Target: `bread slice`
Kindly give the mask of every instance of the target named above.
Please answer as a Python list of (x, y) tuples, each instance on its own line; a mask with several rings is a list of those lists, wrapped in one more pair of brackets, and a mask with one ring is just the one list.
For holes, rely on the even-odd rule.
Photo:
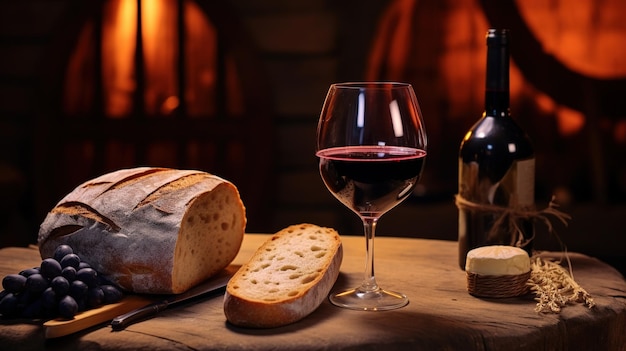
[(139, 293), (162, 294), (181, 293), (213, 275), (230, 264), (239, 251), (243, 238), (246, 222), (245, 209), (236, 187), (231, 183), (219, 177), (202, 171), (143, 167), (115, 171), (84, 183), (63, 198), (47, 215), (40, 227), (38, 242), (42, 258), (51, 257), (59, 244), (69, 244), (77, 254), (107, 278), (126, 290)]
[(267, 328), (278, 327), (298, 321), (317, 309), (327, 296), (338, 276), (343, 254), (340, 237), (334, 229), (320, 227), (309, 223), (290, 226), (278, 232), (258, 249), (248, 262), (242, 266), (228, 283), (224, 299), (224, 311), (228, 321), (236, 326), (259, 328)]

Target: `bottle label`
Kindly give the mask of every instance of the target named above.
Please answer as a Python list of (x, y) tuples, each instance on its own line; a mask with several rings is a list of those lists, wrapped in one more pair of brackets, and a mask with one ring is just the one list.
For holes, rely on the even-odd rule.
[(529, 207), (534, 205), (535, 179), (535, 158), (524, 160), (516, 161), (517, 174), (516, 179), (517, 183), (516, 187), (517, 191), (517, 205), (523, 207)]
[(459, 159), (459, 194), (469, 201), (479, 204), (487, 204), (513, 208), (520, 207), (529, 207), (534, 205), (535, 158), (528, 159), (514, 161), (501, 179), (492, 179), (480, 174), (479, 170), (479, 166), (477, 162), (464, 163), (462, 159)]

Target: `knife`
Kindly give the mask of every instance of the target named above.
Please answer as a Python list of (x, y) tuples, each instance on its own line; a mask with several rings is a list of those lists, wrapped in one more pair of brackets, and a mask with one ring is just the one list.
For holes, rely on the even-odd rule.
[(114, 331), (119, 331), (134, 323), (151, 318), (160, 312), (168, 308), (195, 300), (213, 297), (223, 294), (227, 284), (234, 272), (227, 269), (221, 274), (206, 281), (180, 294), (170, 296), (159, 301), (155, 302), (116, 317), (111, 320), (110, 325)]

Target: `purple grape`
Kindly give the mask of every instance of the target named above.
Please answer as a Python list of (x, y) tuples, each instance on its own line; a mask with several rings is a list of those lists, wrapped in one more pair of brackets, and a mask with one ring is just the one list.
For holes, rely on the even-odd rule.
[(16, 295), (19, 301), (19, 305), (23, 307), (28, 305), (34, 301), (42, 295), (38, 292), (34, 293), (30, 291), (26, 290), (21, 293)]
[(48, 280), (43, 276), (40, 274), (34, 274), (30, 276), (29, 276), (26, 281), (26, 290), (30, 292), (35, 294), (39, 294), (43, 292), (48, 286)]
[(78, 305), (75, 299), (68, 295), (64, 296), (59, 302), (58, 307), (58, 311), (60, 316), (67, 319), (71, 319), (75, 316), (78, 311)]
[(34, 318), (39, 317), (43, 315), (44, 308), (43, 307), (42, 299), (41, 298), (33, 301), (27, 305), (25, 307), (21, 313), (21, 316), (27, 318)]
[(18, 298), (14, 293), (9, 293), (0, 300), (0, 314), (5, 317), (13, 317), (19, 314), (18, 304), (19, 302)]
[(52, 309), (56, 309), (58, 302), (57, 295), (51, 286), (42, 293), (41, 297), (44, 308), (51, 310)]
[(98, 272), (98, 283), (100, 286), (105, 285), (114, 285), (112, 282), (103, 275)]
[(51, 281), (50, 286), (58, 296), (63, 296), (68, 294), (70, 288), (70, 284), (67, 279), (62, 276), (57, 276)]
[(23, 276), (27, 277), (33, 274), (40, 274), (40, 267), (33, 267), (35, 268), (26, 269), (21, 271), (19, 274)]
[(68, 245), (62, 244), (57, 247), (53, 255), (53, 258), (59, 262), (63, 259), (62, 258), (69, 254), (73, 254), (73, 249)]
[(104, 294), (103, 290), (99, 287), (93, 287), (95, 288), (90, 288), (87, 294), (86, 304), (88, 308), (96, 308), (102, 305), (103, 303), (104, 298)]
[(79, 266), (81, 261), (79, 256), (73, 253), (65, 256), (61, 259), (60, 263), (62, 268), (64, 268), (70, 266), (76, 269), (78, 269)]
[(99, 284), (97, 272), (92, 268), (83, 268), (79, 270), (78, 270), (76, 274), (76, 279), (77, 279), (84, 282), (89, 288), (95, 287)]
[(6, 290), (13, 293), (19, 293), (23, 291), (26, 285), (27, 278), (25, 276), (18, 274), (9, 274), (3, 278), (2, 283), (2, 287)]
[(76, 269), (73, 267), (69, 266), (62, 269), (61, 276), (62, 276), (70, 282), (74, 281), (76, 278)]
[(123, 294), (121, 290), (120, 290), (116, 287), (112, 285), (102, 285), (101, 288), (104, 294), (104, 298), (103, 302), (104, 304), (108, 304), (115, 303), (119, 301), (123, 298)]
[(57, 276), (61, 275), (62, 269), (61, 265), (57, 260), (50, 258), (49, 258), (42, 260), (40, 268), (41, 270), (41, 275), (48, 279), (52, 279)]
[(79, 270), (85, 268), (92, 268), (90, 264), (86, 262), (82, 261), (79, 263), (79, 267), (76, 269)]
[(78, 305), (78, 311), (83, 312), (81, 311), (86, 311), (88, 309), (86, 303), (86, 296), (85, 298), (77, 300), (76, 301)]
[(76, 280), (71, 283), (69, 293), (70, 297), (71, 295), (75, 300), (81, 299), (85, 296), (88, 290), (88, 288), (87, 284), (86, 284), (80, 280)]

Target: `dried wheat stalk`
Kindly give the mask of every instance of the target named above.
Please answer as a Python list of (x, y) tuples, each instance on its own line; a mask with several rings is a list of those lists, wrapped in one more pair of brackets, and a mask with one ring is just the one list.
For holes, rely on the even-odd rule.
[(568, 258), (568, 265), (570, 268), (570, 272), (566, 271), (559, 263), (535, 257), (531, 263), (531, 276), (528, 282), (530, 288), (536, 295), (535, 299), (537, 303), (535, 311), (545, 313), (549, 312), (558, 313), (568, 304), (579, 303), (583, 303), (589, 308), (593, 308), (595, 303), (591, 295), (574, 280)]

